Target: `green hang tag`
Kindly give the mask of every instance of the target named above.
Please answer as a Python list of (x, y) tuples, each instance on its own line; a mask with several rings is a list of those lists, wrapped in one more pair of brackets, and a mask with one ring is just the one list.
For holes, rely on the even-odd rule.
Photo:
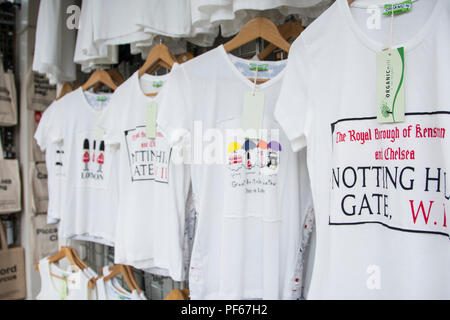
[(98, 96), (96, 99), (96, 101), (100, 102), (104, 102), (107, 101), (107, 97), (105, 96)]
[(384, 15), (392, 15), (392, 11), (394, 12), (394, 16), (395, 15), (408, 12), (411, 11), (412, 7), (412, 1), (410, 0), (408, 0), (403, 2), (395, 4), (388, 4), (384, 5), (383, 14)]
[(249, 63), (249, 70), (255, 70), (257, 69), (259, 71), (268, 71), (268, 64), (266, 63), (258, 63), (253, 62)]
[(64, 280), (61, 282), (60, 293), (60, 300), (65, 300), (67, 297), (68, 293), (68, 289), (67, 276), (65, 275), (63, 275)]
[(156, 88), (158, 88), (163, 86), (163, 81), (153, 81), (152, 86)]
[(377, 53), (377, 120), (381, 123), (394, 123), (404, 121), (405, 109), (405, 94), (404, 90), (405, 74), (405, 63), (404, 48), (402, 47), (397, 49), (388, 49)]
[(242, 129), (251, 134), (246, 138), (255, 139), (259, 138), (258, 134), (262, 126), (264, 111), (265, 98), (263, 92), (246, 92), (244, 96), (244, 100), (242, 114)]
[(153, 139), (156, 138), (156, 129), (157, 109), (157, 103), (155, 102), (151, 102), (147, 104), (146, 121), (146, 132), (147, 138)]

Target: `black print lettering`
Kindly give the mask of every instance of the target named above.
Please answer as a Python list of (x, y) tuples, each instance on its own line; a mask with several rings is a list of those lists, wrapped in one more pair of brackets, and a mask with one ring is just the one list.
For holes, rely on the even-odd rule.
[(104, 175), (101, 173), (86, 172), (82, 172), (81, 175), (81, 179), (91, 179), (103, 181), (104, 179)]
[(412, 190), (414, 187), (414, 179), (410, 179), (409, 182), (409, 186), (405, 186), (403, 179), (403, 175), (406, 169), (407, 170), (414, 172), (414, 168), (412, 167), (406, 167), (401, 170), (399, 180), (401, 186), (403, 190)]
[(437, 185), (436, 192), (440, 192), (440, 174), (441, 170), (439, 167), (437, 170), (437, 177), (435, 178), (431, 178), (429, 174), (430, 168), (426, 168), (426, 182), (425, 191), (429, 191), (429, 182), (432, 181), (436, 181)]
[(447, 185), (446, 180), (447, 182), (446, 176), (446, 172), (443, 173), (444, 177), (444, 196), (446, 200), (450, 200), (450, 195), (447, 194), (447, 187), (446, 187)]
[(336, 175), (334, 167), (332, 170), (333, 180), (334, 182), (333, 184), (332, 182), (332, 187), (334, 190), (334, 183), (337, 185), (338, 189), (339, 188), (339, 184), (340, 178), (339, 180), (340, 174), (340, 169), (339, 167), (335, 169), (337, 169), (337, 177)]
[(362, 170), (363, 180), (362, 187), (366, 187), (366, 170), (371, 168), (369, 167), (358, 167), (357, 170)]
[(161, 132), (157, 132), (157, 139), (150, 139), (146, 137), (145, 125), (124, 132), (126, 139), (127, 147), (130, 163), (130, 172), (132, 181), (137, 181), (154, 180), (160, 182), (168, 183), (168, 172), (171, 150), (164, 140), (159, 140), (164, 137)]
[[(341, 204), (341, 208), (342, 212), (347, 216), (354, 216), (358, 211), (358, 215), (362, 215), (364, 213), (363, 210), (367, 210), (368, 215), (373, 215), (375, 211), (378, 215), (382, 215), (387, 218), (391, 218), (387, 211), (388, 205), (388, 196), (383, 194), (373, 194), (369, 197), (367, 194), (363, 194), (359, 200), (355, 194), (346, 194), (342, 199)], [(383, 203), (381, 203), (381, 199), (383, 199)], [(382, 213), (380, 212), (382, 208)], [(351, 208), (351, 210), (348, 209)], [(372, 209), (375, 208), (375, 210)]]
[[(393, 168), (372, 166), (374, 167), (365, 166), (354, 168), (349, 166), (344, 169), (341, 174), (340, 168), (332, 168), (332, 187), (340, 188), (340, 181), (342, 180), (345, 187), (349, 189), (356, 187), (367, 188), (367, 180), (369, 176), (375, 176), (376, 180), (376, 187), (386, 189), (392, 188), (396, 189), (400, 186), (403, 190), (412, 190), (414, 186), (414, 179), (407, 180), (406, 172), (414, 172), (414, 167), (404, 167), (399, 172), (399, 167), (395, 167)], [(430, 178), (428, 180), (434, 180), (436, 179)]]
[[(355, 186), (357, 179), (357, 175), (355, 169), (352, 167), (346, 167), (343, 172), (343, 181), (344, 185), (348, 188), (353, 188)], [(345, 173), (350, 169), (353, 174), (353, 182), (354, 183), (350, 184), (347, 183), (348, 175)], [(347, 176), (347, 180), (346, 178)]]

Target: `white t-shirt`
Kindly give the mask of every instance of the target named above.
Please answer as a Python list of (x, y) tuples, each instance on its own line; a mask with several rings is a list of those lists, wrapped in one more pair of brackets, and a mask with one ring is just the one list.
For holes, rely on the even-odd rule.
[(62, 143), (64, 148), (64, 166), (63, 171), (66, 176), (60, 179), (61, 185), (59, 237), (93, 241), (105, 244), (112, 245), (114, 238), (115, 219), (117, 210), (117, 199), (116, 162), (115, 155), (105, 143), (98, 133), (97, 126), (111, 95), (85, 92), (80, 88), (62, 97), (47, 110), (51, 110), (45, 130), (37, 130), (36, 139), (43, 150), (53, 143)]
[(41, 0), (39, 8), (39, 13), (37, 22), (33, 64), (33, 70), (47, 75), (51, 83), (62, 83), (68, 81), (74, 81), (76, 78), (76, 69), (74, 61), (74, 55), (76, 36), (77, 33), (75, 29), (69, 29), (66, 25), (67, 16), (66, 11), (71, 5), (78, 4), (80, 1), (72, 0)]
[(132, 54), (142, 53), (146, 57), (145, 53), (148, 49), (142, 50), (142, 47), (148, 47), (156, 43), (155, 37), (159, 35), (178, 38), (186, 38), (197, 45), (206, 46), (211, 46), (218, 33), (218, 27), (210, 25), (199, 27), (193, 27), (191, 22), (190, 7), (190, 1), (167, 0), (162, 2), (157, 0), (134, 0), (132, 5), (125, 1), (119, 0), (84, 0), (80, 17), (80, 26), (77, 39), (75, 53), (75, 62), (80, 63), (84, 72), (88, 72), (96, 65), (118, 63), (118, 44), (130, 44)]
[[(140, 296), (136, 289), (130, 292), (124, 289), (119, 283), (115, 277), (109, 281), (104, 281), (104, 277), (100, 277), (96, 282), (97, 296), (98, 300), (147, 300), (142, 291)], [(102, 268), (102, 272), (103, 276), (106, 276), (110, 273), (108, 266)]]
[(88, 281), (97, 275), (90, 269), (84, 270), (79, 270), (75, 272), (69, 272), (62, 269), (53, 263), (49, 263), (48, 257), (39, 261), (39, 270), (41, 281), (41, 288), (40, 292), (36, 298), (38, 300), (96, 300), (97, 298), (96, 290), (89, 289)]
[[(296, 154), (289, 149), (287, 138), (273, 118), (273, 110), (280, 89), (285, 61), (266, 62), (268, 71), (260, 71), (258, 78), (266, 77), (271, 79), (256, 87), (256, 94), (264, 94), (263, 128), (269, 131), (258, 139), (248, 140), (232, 131), (240, 128), (244, 94), (251, 94), (254, 86), (247, 78), (256, 75), (249, 65), (254, 62), (228, 55), (222, 45), (184, 64), (173, 75), (163, 102), (163, 107), (158, 116), (158, 124), (171, 142), (179, 141), (179, 128), (192, 134), (191, 141), (193, 148), (191, 163), (192, 185), (198, 218), (189, 274), (189, 282), (192, 299), (297, 299), (300, 288), (297, 263), (300, 258), (301, 230), (306, 208), (311, 205), (305, 153)], [(205, 157), (214, 155), (214, 161)], [(203, 149), (199, 142), (204, 139)]]
[(405, 46), (405, 122), (391, 124), (379, 124), (376, 119), (376, 55), (388, 41), (391, 18), (381, 16), (381, 29), (366, 29), (368, 15), (365, 8), (349, 8), (346, 0), (339, 0), (304, 31), (291, 47), (286, 74), (275, 114), (290, 140), (293, 150), (308, 147), (308, 165), (316, 214), (317, 242), (314, 267), (308, 299), (450, 299), (450, 248), (448, 224), (448, 193), (445, 188), (449, 155), (450, 103), (449, 77), (450, 69), (450, 1), (414, 1), (411, 12), (394, 17), (393, 34), (394, 48)]
[(35, 133), (34, 136), (38, 145), (45, 151), (45, 160), (47, 169), (48, 197), (47, 222), (49, 224), (56, 224), (59, 222), (61, 215), (60, 201), (63, 193), (61, 180), (65, 177), (64, 164), (64, 150), (61, 142), (53, 142), (49, 135), (51, 126), (52, 112), (61, 105), (55, 100), (46, 110), (42, 115)]
[[(90, 72), (96, 65), (109, 64), (114, 64), (118, 63), (118, 45), (95, 44), (94, 36), (96, 4), (97, 1), (89, 0), (84, 0), (82, 6), (79, 21), (79, 27), (77, 35), (74, 57), (75, 63), (81, 64), (81, 68), (83, 72)], [(118, 25), (123, 25), (119, 23)]]
[(297, 19), (301, 19), (304, 24), (308, 22), (311, 18), (315, 18), (331, 4), (331, 0), (218, 0), (214, 1), (206, 0), (190, 0), (191, 4), (192, 25), (197, 26), (220, 25), (221, 33), (223, 37), (229, 37), (239, 32), (244, 24), (255, 17), (263, 16), (268, 18), (278, 25), (285, 21), (287, 16), (294, 14)]
[[(154, 76), (145, 74), (140, 78), (136, 72), (117, 89), (112, 98), (109, 109), (105, 114), (102, 123), (106, 133), (105, 138), (106, 144), (119, 145), (117, 153), (119, 158), (118, 185), (119, 199), (115, 243), (115, 263), (131, 265), (140, 269), (149, 269), (148, 271), (162, 275), (168, 275), (177, 281), (183, 281), (183, 244), (185, 213), (185, 201), (189, 188), (190, 177), (185, 165), (175, 165), (171, 159), (171, 147), (158, 128), (156, 139), (147, 139), (146, 131), (147, 105), (151, 102), (157, 103), (159, 113), (161, 109), (160, 99), (165, 95), (166, 88), (171, 78), (171, 73), (163, 76)], [(145, 93), (160, 91), (156, 97), (145, 96)], [(178, 64), (174, 64), (173, 71), (177, 68)]]

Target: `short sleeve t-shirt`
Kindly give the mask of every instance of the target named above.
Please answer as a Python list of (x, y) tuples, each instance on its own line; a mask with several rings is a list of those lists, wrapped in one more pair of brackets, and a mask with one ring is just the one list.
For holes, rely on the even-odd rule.
[[(182, 65), (173, 75), (163, 102), (163, 108), (158, 114), (158, 125), (175, 146), (180, 138), (190, 146), (191, 156), (184, 159), (191, 163), (192, 185), (198, 218), (189, 274), (189, 284), (192, 299), (292, 299), (297, 297), (300, 287), (296, 261), (300, 261), (301, 223), (310, 200), (309, 184), (306, 172), (305, 154), (296, 154), (290, 150), (288, 140), (273, 117), (273, 111), (281, 84), (285, 62), (264, 62), (257, 66), (254, 62), (228, 55), (222, 45)], [(261, 127), (251, 138), (240, 132), (244, 98), (254, 94), (264, 99)], [(256, 68), (259, 72), (257, 78), (267, 78), (267, 82), (256, 86), (247, 78), (255, 76)]]
[[(298, 150), (307, 145), (308, 163), (316, 215), (317, 243), (312, 277), (308, 299), (450, 299), (450, 248), (448, 224), (448, 191), (446, 187), (449, 155), (450, 103), (449, 79), (450, 65), (450, 1), (417, 1), (410, 12), (393, 17), (393, 48), (404, 46), (405, 122), (382, 124), (377, 121), (376, 92), (376, 56), (389, 41), (391, 17), (380, 16), (380, 28), (366, 29), (368, 15), (363, 3), (350, 9), (346, 0), (339, 0), (302, 33), (291, 48), (284, 82), (274, 115), (287, 134), (293, 149)], [(382, 1), (374, 1), (370, 4), (381, 5)]]
[[(137, 71), (115, 91), (111, 101), (111, 106), (102, 119), (106, 143), (113, 146), (119, 158), (118, 181), (118, 212), (115, 242), (115, 263), (127, 264), (157, 274), (171, 277), (178, 282), (184, 280), (183, 263), (183, 249), (185, 210), (185, 204), (190, 182), (189, 170), (182, 164), (174, 164), (172, 160), (172, 149), (158, 127), (154, 138), (147, 138), (147, 111), (149, 104), (155, 103), (159, 113), (162, 107), (160, 102), (166, 91), (166, 87), (171, 80), (171, 73), (163, 76), (153, 76), (145, 73), (140, 79)], [(159, 93), (152, 97), (144, 93)], [(172, 72), (178, 67), (175, 63)]]
[(64, 168), (63, 164), (64, 160), (64, 152), (62, 143), (56, 142), (49, 138), (48, 134), (50, 131), (52, 113), (59, 105), (55, 100), (46, 110), (42, 115), (35, 133), (34, 137), (37, 143), (45, 152), (45, 159), (48, 177), (47, 179), (48, 187), (48, 198), (47, 221), (48, 224), (55, 224), (59, 223), (61, 210), (60, 206), (60, 202), (63, 192), (62, 188), (63, 186), (61, 181), (64, 177)]
[(104, 279), (105, 276), (109, 275), (109, 267), (107, 266), (102, 268), (103, 277), (101, 277), (96, 281), (97, 297), (98, 300), (147, 300), (142, 291), (140, 295), (136, 290), (131, 291), (131, 292), (122, 287), (117, 279), (118, 278), (113, 278), (106, 282)]
[[(57, 101), (54, 108), (50, 107), (49, 119), (44, 122), (45, 126), (38, 130), (36, 136), (41, 148), (45, 149), (55, 143), (62, 143), (64, 150), (64, 177), (60, 180), (62, 193), (59, 202), (60, 214), (59, 237), (93, 241), (109, 245), (113, 245), (117, 200), (116, 161), (114, 155), (106, 145), (98, 129), (99, 120), (107, 105), (111, 94), (97, 94), (86, 92), (79, 88)], [(48, 155), (54, 160), (54, 155)]]
[(48, 257), (39, 260), (39, 270), (41, 282), (41, 290), (36, 298), (39, 300), (97, 300), (97, 294), (95, 289), (93, 290), (89, 288), (89, 280), (97, 276), (91, 269), (82, 270), (78, 270), (75, 272), (69, 272), (62, 269), (53, 263), (50, 263)]

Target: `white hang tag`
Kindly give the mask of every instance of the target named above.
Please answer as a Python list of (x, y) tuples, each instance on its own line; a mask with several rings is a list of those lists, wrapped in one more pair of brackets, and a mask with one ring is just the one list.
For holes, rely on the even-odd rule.
[(155, 139), (156, 137), (157, 129), (156, 131), (157, 124), (156, 126), (157, 114), (157, 103), (155, 102), (151, 102), (147, 104), (146, 119), (146, 134), (147, 138), (151, 139)]
[(405, 65), (404, 48), (402, 47), (397, 49), (388, 49), (377, 53), (377, 120), (381, 123), (394, 123), (404, 121), (405, 111), (405, 94), (404, 90), (405, 74)]
[(248, 133), (247, 138), (254, 139), (258, 139), (259, 132), (262, 127), (264, 112), (265, 97), (263, 92), (254, 91), (256, 92), (245, 92), (244, 99), (241, 122), (242, 129)]

